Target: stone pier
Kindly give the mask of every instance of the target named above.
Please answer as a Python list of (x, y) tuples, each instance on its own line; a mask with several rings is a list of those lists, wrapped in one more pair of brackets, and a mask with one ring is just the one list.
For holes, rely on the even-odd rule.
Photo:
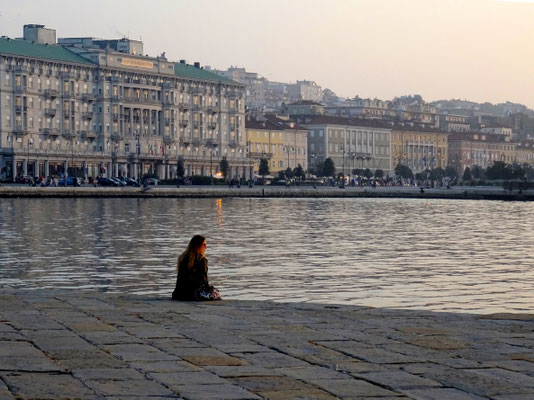
[(92, 292), (46, 290), (25, 291), (3, 288), (0, 292), (0, 399), (167, 399), (171, 398), (194, 399), (474, 399), (514, 400), (534, 398), (534, 315), (499, 314), (493, 315), (477, 315), (382, 309), (352, 306), (227, 300), (209, 303), (175, 302), (162, 298), (107, 294)]

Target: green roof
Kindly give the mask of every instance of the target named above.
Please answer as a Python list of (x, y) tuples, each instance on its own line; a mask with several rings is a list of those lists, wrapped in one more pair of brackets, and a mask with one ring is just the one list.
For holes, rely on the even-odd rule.
[(87, 59), (59, 45), (49, 45), (18, 39), (0, 38), (0, 54), (6, 54), (44, 59), (56, 60), (59, 61), (94, 65), (94, 63)]
[(239, 83), (230, 79), (191, 65), (180, 63), (174, 63), (174, 71), (176, 76), (184, 77), (203, 80), (214, 81), (223, 83), (234, 84), (239, 85)]

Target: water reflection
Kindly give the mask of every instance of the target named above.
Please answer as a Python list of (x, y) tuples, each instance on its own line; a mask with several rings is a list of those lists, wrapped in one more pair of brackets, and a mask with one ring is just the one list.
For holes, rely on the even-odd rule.
[(443, 200), (371, 199), (8, 199), (0, 202), (0, 284), (26, 288), (59, 287), (169, 296), (175, 279), (176, 258), (195, 233), (207, 235), (209, 243), (210, 276), (227, 298), (303, 301), (474, 312), (528, 311), (534, 297), (531, 290), (534, 280), (530, 250), (534, 234), (534, 204)]

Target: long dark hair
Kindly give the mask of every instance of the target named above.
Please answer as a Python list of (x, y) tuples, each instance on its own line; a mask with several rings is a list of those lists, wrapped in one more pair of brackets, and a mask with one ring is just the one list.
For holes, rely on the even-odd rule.
[(183, 261), (187, 259), (187, 265), (190, 270), (193, 266), (195, 259), (199, 256), (200, 252), (202, 246), (205, 241), (205, 237), (201, 235), (194, 235), (190, 241), (185, 251), (179, 256), (178, 261), (179, 266)]

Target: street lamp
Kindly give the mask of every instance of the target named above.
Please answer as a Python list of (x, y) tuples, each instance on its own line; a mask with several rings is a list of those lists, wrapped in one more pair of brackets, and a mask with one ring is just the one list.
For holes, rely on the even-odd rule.
[(214, 140), (210, 139), (207, 139), (205, 143), (205, 146), (210, 148), (210, 184), (212, 185), (214, 184), (213, 177), (212, 165), (213, 161), (213, 150), (219, 145), (216, 143), (212, 141)]
[(137, 179), (139, 185), (141, 182), (141, 178), (140, 159), (140, 136), (136, 129), (135, 134), (136, 145), (137, 163)]
[(341, 188), (345, 188), (345, 147), (343, 144), (342, 148), (343, 154), (342, 172), (342, 179)]

